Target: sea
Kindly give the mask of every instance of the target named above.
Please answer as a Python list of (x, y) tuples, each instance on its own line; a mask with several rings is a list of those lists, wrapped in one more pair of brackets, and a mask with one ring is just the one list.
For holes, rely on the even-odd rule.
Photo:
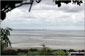
[(37, 48), (42, 47), (43, 43), (46, 47), (53, 49), (76, 49), (74, 50), (78, 49), (76, 50), (81, 50), (85, 49), (85, 37), (84, 32), (85, 34), (84, 30), (54, 30), (40, 29), (15, 29), (9, 33), (11, 33), (11, 36), (10, 34), (9, 38), (12, 44), (13, 49), (14, 48)]

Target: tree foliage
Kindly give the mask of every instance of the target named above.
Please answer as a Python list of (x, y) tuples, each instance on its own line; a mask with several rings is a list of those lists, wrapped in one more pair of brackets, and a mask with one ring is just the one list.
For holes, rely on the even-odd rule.
[(10, 31), (13, 29), (6, 27), (8, 28), (2, 29), (4, 28), (0, 28), (0, 41), (2, 51), (4, 48), (11, 47), (11, 43), (8, 37), (9, 35), (10, 37)]
[(81, 0), (55, 0), (55, 4), (59, 6), (57, 7), (61, 7), (61, 3), (63, 3), (67, 4), (73, 2), (71, 3), (76, 4), (80, 6), (81, 2), (82, 3), (84, 2)]

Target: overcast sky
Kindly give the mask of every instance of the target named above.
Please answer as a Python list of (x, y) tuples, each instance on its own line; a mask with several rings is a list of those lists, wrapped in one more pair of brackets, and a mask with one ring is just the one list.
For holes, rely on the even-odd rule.
[(36, 3), (35, 2), (32, 8), (31, 12), (28, 12), (29, 8), (29, 5), (24, 5), (11, 11), (7, 13), (7, 17), (6, 18), (2, 23), (2, 27), (9, 27), (15, 29), (66, 29), (64, 30), (68, 29), (75, 30), (80, 30), (84, 29), (84, 3), (80, 5), (82, 6), (75, 5), (71, 3), (66, 5), (67, 4), (61, 4), (63, 5), (59, 8), (58, 9), (57, 5), (53, 4), (55, 3), (51, 1), (53, 0), (47, 1), (49, 0), (43, 0), (42, 2), (38, 4)]

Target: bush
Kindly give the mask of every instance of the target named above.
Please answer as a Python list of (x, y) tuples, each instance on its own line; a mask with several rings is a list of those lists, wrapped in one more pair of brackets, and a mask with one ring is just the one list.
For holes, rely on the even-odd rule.
[(68, 55), (70, 53), (67, 51), (62, 50), (59, 50), (52, 52), (52, 54), (57, 55)]
[(47, 48), (44, 48), (40, 50), (40, 54), (43, 55), (52, 55), (52, 51), (51, 50)]
[(23, 50), (19, 49), (18, 48), (17, 53), (28, 53), (28, 50)]
[(23, 56), (27, 56), (27, 54), (25, 53), (18, 53), (17, 55)]
[(40, 55), (40, 51), (35, 51), (31, 52), (33, 51), (28, 51), (28, 55)]
[(31, 49), (33, 48), (29, 49), (29, 51), (39, 51), (36, 49)]
[(39, 50), (33, 49), (35, 50), (32, 49), (28, 51), (28, 55), (52, 55), (52, 51), (48, 48), (44, 47), (46, 48), (41, 48), (43, 49)]
[(17, 55), (17, 52), (14, 50), (5, 50), (1, 52), (1, 55)]

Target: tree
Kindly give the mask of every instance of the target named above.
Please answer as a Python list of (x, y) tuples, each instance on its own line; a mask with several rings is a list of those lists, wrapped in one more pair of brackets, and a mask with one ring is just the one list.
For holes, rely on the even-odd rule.
[(80, 6), (81, 2), (82, 3), (84, 2), (81, 0), (71, 0), (73, 1), (69, 0), (55, 0), (55, 4), (59, 6), (57, 7), (61, 7), (61, 3), (63, 3), (67, 4), (73, 2), (71, 3), (76, 4)]
[[(1, 1), (1, 8), (0, 12), (1, 10), (0, 14), (2, 14), (0, 16), (1, 20), (4, 20), (6, 16), (6, 13), (10, 11), (15, 8), (19, 7), (23, 5), (29, 4), (30, 5), (29, 12), (31, 11), (32, 6), (34, 2), (34, 1), (38, 3), (39, 3), (43, 0), (29, 0), (29, 2), (25, 2), (25, 3), (23, 2), (27, 0), (16, 0), (18, 1), (13, 0), (5, 1), (1, 0), (0, 3)], [(54, 1), (57, 6), (58, 4), (58, 7), (61, 7), (62, 3), (69, 4), (67, 3), (71, 3), (76, 4), (80, 6), (81, 2), (82, 3), (84, 2), (81, 0), (53, 0), (53, 3)], [(17, 6), (14, 5), (16, 4), (19, 3), (19, 5)]]
[(1, 50), (4, 50), (4, 48), (11, 47), (11, 43), (8, 37), (9, 35), (10, 37), (10, 31), (13, 29), (6, 27), (8, 28), (2, 29), (4, 28), (0, 28), (0, 38)]

